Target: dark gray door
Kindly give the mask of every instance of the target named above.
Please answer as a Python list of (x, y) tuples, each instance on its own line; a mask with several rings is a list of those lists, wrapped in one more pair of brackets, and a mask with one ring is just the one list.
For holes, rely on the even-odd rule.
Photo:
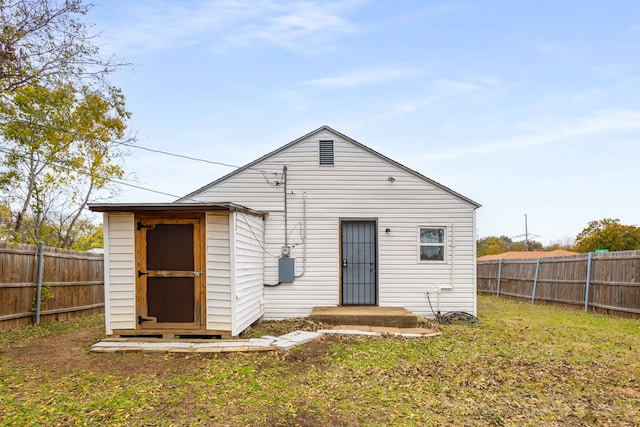
[(377, 301), (376, 279), (377, 275), (377, 242), (376, 238), (377, 232), (377, 226), (376, 221), (355, 220), (341, 221), (341, 232), (342, 246), (341, 250), (342, 260), (342, 305), (375, 305)]

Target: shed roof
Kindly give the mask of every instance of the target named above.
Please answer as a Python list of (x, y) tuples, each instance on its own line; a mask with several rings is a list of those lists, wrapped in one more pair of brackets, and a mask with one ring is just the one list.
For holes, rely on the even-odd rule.
[(197, 212), (220, 211), (236, 211), (257, 216), (266, 217), (266, 212), (254, 210), (231, 202), (213, 203), (183, 203), (175, 202), (173, 203), (97, 203), (89, 204), (89, 210), (97, 212)]
[(267, 159), (278, 154), (303, 141), (319, 133), (324, 131), (332, 133), (341, 139), (354, 145), (395, 166), (450, 194), (475, 208), (480, 208), (480, 204), (429, 178), (412, 169), (409, 168), (387, 157), (326, 125), (325, 125), (267, 154), (244, 166), (239, 168), (224, 176), (196, 190), (177, 200), (177, 202), (183, 202), (189, 200), (206, 190), (240, 173), (245, 170), (250, 169)]

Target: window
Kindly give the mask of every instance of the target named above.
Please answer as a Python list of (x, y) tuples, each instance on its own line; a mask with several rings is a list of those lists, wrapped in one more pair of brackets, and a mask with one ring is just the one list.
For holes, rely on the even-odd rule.
[(420, 261), (445, 261), (445, 234), (446, 229), (442, 227), (433, 227), (425, 228), (421, 227), (419, 230), (419, 257)]
[(332, 140), (328, 140), (322, 141), (322, 139), (319, 143), (319, 165), (324, 166), (334, 166), (334, 144)]

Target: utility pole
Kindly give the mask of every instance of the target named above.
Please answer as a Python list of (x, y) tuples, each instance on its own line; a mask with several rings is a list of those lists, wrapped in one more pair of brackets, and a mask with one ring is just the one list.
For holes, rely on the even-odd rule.
[(529, 251), (528, 246), (528, 228), (527, 219), (527, 215), (525, 212), (524, 216), (525, 222), (525, 251)]

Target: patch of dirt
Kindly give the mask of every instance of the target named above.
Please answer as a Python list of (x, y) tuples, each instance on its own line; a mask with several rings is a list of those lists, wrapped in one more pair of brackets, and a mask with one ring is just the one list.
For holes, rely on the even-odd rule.
[[(124, 375), (136, 375), (162, 377), (192, 373), (202, 369), (204, 363), (217, 358), (236, 357), (255, 357), (258, 365), (270, 366), (275, 358), (289, 363), (291, 368), (302, 373), (311, 367), (325, 364), (329, 354), (327, 349), (338, 342), (349, 342), (358, 338), (336, 335), (326, 335), (287, 351), (261, 354), (253, 353), (212, 353), (208, 354), (190, 353), (151, 353), (135, 352), (113, 353), (90, 353), (90, 347), (102, 337), (103, 325), (92, 325), (81, 330), (57, 336), (42, 338), (32, 338), (24, 342), (24, 345), (9, 347), (3, 351), (2, 356), (8, 358), (14, 363), (54, 374), (62, 374), (77, 370), (87, 370), (97, 372), (119, 372)], [(317, 330), (327, 326), (304, 318), (291, 320), (262, 322), (247, 332), (245, 336), (281, 335), (297, 330)], [(265, 358), (262, 364), (259, 358)]]
[[(30, 339), (21, 346), (15, 346), (4, 350), (2, 356), (7, 357), (14, 363), (25, 366), (31, 366), (39, 370), (53, 374), (61, 374), (75, 370), (88, 370), (98, 372), (119, 372), (123, 374), (147, 375), (163, 377), (180, 373), (187, 374), (201, 369), (203, 363), (212, 359), (238, 356), (239, 353), (198, 354), (194, 353), (149, 353), (137, 352), (115, 353), (90, 353), (90, 347), (102, 337), (102, 325), (94, 325), (82, 330), (52, 337)], [(339, 337), (325, 336), (288, 351), (276, 353), (276, 357), (288, 362), (297, 370), (303, 371), (309, 367), (322, 364), (327, 356), (327, 348), (333, 343), (339, 341)], [(319, 324), (302, 319), (294, 321), (264, 322), (260, 324), (260, 331), (254, 330), (260, 336), (269, 334), (280, 335), (296, 330), (309, 330), (318, 329)], [(275, 355), (270, 354), (241, 353), (247, 356), (252, 355), (269, 359)]]
[(25, 366), (30, 366), (52, 374), (60, 374), (76, 370), (88, 370), (100, 372), (111, 372), (116, 371), (125, 374), (162, 376), (178, 372), (192, 372), (200, 368), (198, 361), (203, 359), (199, 355), (187, 354), (157, 354), (132, 352), (125, 353), (98, 354), (89, 352), (91, 345), (98, 341), (103, 331), (102, 325), (95, 325), (82, 330), (52, 337), (28, 339), (24, 345), (11, 347), (5, 350), (2, 355), (9, 358), (13, 363)]
[(3, 355), (9, 357), (13, 362), (25, 365), (32, 365), (39, 368), (43, 368), (52, 371), (64, 370), (69, 367), (83, 368), (89, 356), (89, 346), (96, 342), (102, 331), (102, 325), (95, 325), (82, 330), (57, 336), (42, 338), (32, 338), (25, 341), (23, 345), (10, 347), (4, 351)]

